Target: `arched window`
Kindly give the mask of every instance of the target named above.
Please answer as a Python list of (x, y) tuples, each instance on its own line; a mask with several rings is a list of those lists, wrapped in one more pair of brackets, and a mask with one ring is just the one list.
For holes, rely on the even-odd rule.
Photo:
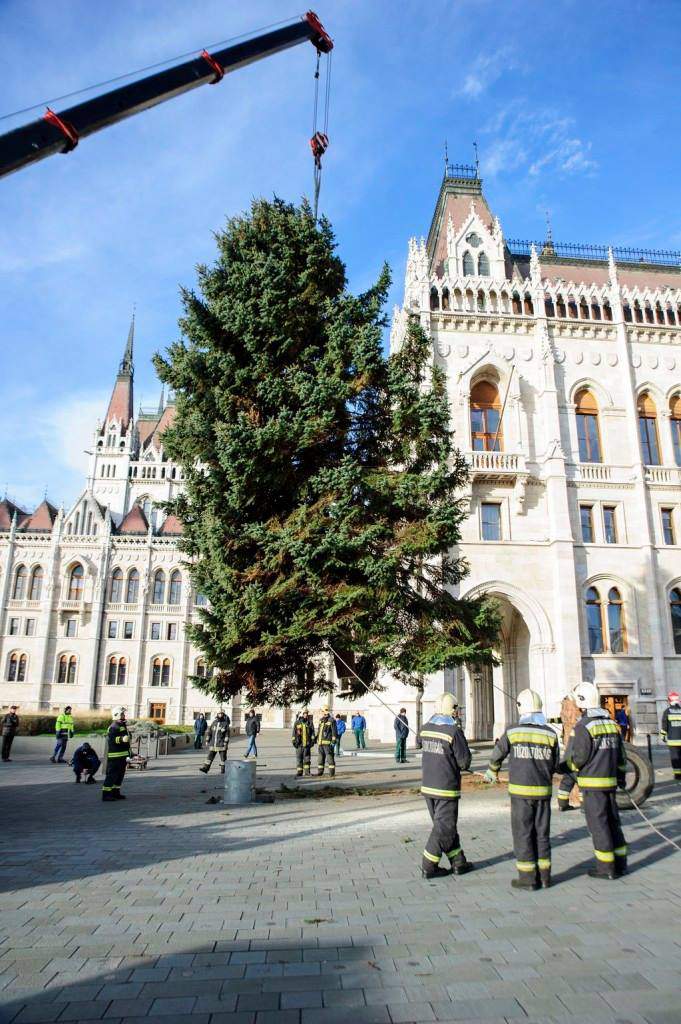
[(121, 657), (119, 660), (118, 666), (117, 685), (125, 685), (126, 680), (127, 662), (126, 657)]
[(169, 686), (170, 680), (170, 672), (171, 664), (170, 659), (167, 658), (163, 660), (161, 675), (161, 686)]
[(521, 299), (517, 292), (512, 293), (512, 311), (514, 314), (521, 315), (522, 311)]
[(672, 633), (674, 648), (676, 654), (681, 654), (681, 589), (675, 587), (670, 594), (670, 608)]
[(450, 297), (449, 288), (445, 287), (442, 292), (442, 298), (441, 302), (442, 310), (450, 310)]
[(484, 291), (481, 288), (477, 293), (477, 311), (485, 311), (486, 307), (486, 299)]
[(151, 686), (160, 686), (161, 672), (162, 662), (160, 658), (155, 658), (152, 663), (152, 671)]
[(676, 394), (670, 401), (670, 423), (675, 461), (677, 466), (681, 466), (681, 394)]
[(139, 586), (139, 571), (133, 567), (128, 574), (126, 590), (126, 603), (131, 604), (136, 604), (138, 600)]
[(25, 681), (27, 669), (27, 654), (18, 652), (12, 652), (8, 658), (6, 680), (14, 683), (14, 681), (21, 682)]
[(206, 677), (206, 663), (203, 658), (199, 658), (196, 662), (195, 674), (199, 677), (204, 678)]
[(534, 315), (533, 302), (531, 297), (529, 294), (525, 294), (524, 299), (524, 311), (525, 315)]
[(553, 300), (550, 297), (545, 300), (545, 313), (547, 317), (554, 318), (555, 316), (555, 309)]
[(122, 601), (123, 581), (123, 571), (119, 568), (115, 568), (111, 574), (110, 589), (110, 602), (114, 603), (118, 603)]
[(23, 565), (19, 565), (15, 571), (14, 584), (12, 594), (13, 600), (23, 600), (26, 594), (27, 568)]
[(75, 655), (68, 655), (64, 654), (59, 657), (58, 666), (58, 673), (57, 682), (60, 684), (74, 684), (76, 680), (77, 668), (77, 659)]
[(654, 323), (654, 315), (653, 310), (649, 302), (645, 302), (645, 316), (646, 322), (650, 323)]
[(117, 658), (114, 656), (109, 659), (107, 677), (107, 685), (125, 685), (126, 680), (127, 660), (125, 657)]
[(58, 670), (57, 683), (62, 684), (66, 682), (68, 667), (68, 659), (66, 655), (62, 655), (59, 659), (58, 664)]
[(490, 265), (489, 260), (485, 252), (481, 252), (478, 257), (478, 276), (490, 276)]
[(84, 570), (82, 565), (78, 563), (70, 571), (68, 579), (68, 600), (73, 601), (78, 601), (82, 599), (84, 576)]
[(473, 258), (470, 252), (466, 251), (463, 255), (462, 264), (463, 272), (463, 276), (472, 276), (475, 274), (475, 270)]
[(170, 577), (169, 589), (168, 604), (173, 605), (179, 605), (181, 600), (182, 579), (179, 570), (174, 570)]
[(439, 295), (437, 288), (433, 286), (430, 291), (430, 306), (431, 310), (436, 310), (440, 308)]
[(674, 311), (670, 304), (666, 309), (667, 322), (671, 325), (676, 325), (676, 319)]
[(589, 319), (589, 308), (584, 297), (582, 297), (580, 301), (579, 308), (579, 314), (581, 319)]
[(659, 465), (660, 461), (656, 417), (656, 407), (650, 395), (645, 391), (639, 397), (637, 405), (638, 410), (639, 430), (643, 460), (646, 465)]
[(115, 657), (111, 657), (108, 662), (107, 685), (116, 685), (117, 669), (117, 660)]
[(606, 300), (603, 305), (603, 320), (611, 322), (613, 318), (612, 313), (612, 309), (608, 301)]
[(656, 320), (658, 324), (663, 325), (665, 324), (665, 319), (663, 310), (659, 301), (656, 304), (655, 310)]
[(643, 313), (640, 305), (637, 299), (634, 303), (634, 318), (637, 323), (643, 323)]
[(153, 579), (152, 600), (152, 604), (164, 604), (165, 580), (165, 574), (163, 570), (160, 569), (156, 571)]
[[(632, 322), (633, 320), (632, 312), (631, 307), (627, 301), (625, 301), (622, 306), (623, 310), (623, 314), (625, 322)], [(610, 318), (606, 317), (606, 319), (612, 319)]]
[(612, 653), (619, 654), (626, 652), (626, 637), (624, 616), (622, 600), (619, 590), (615, 587), (610, 589), (608, 596), (608, 629), (610, 650)]
[(583, 389), (576, 394), (575, 401), (575, 407), (580, 461), (601, 463), (602, 459), (598, 420), (598, 408), (594, 397), (588, 389)]
[(471, 388), (470, 403), (471, 430), (472, 446), (474, 451), (503, 451), (503, 438), (500, 426), (500, 402), (498, 389), (493, 383), (486, 381), (480, 381)]
[(602, 653), (604, 649), (603, 638), (603, 626), (600, 596), (596, 588), (591, 587), (587, 590), (586, 597), (586, 610), (589, 650), (591, 654)]
[(76, 678), (77, 659), (75, 655), (71, 655), (68, 662), (67, 683), (70, 684), (75, 684)]
[(29, 599), (33, 601), (37, 601), (41, 598), (43, 579), (43, 568), (37, 565), (32, 571), (29, 590)]
[(568, 318), (578, 319), (578, 310), (576, 302), (572, 298), (568, 302)]
[(556, 304), (557, 314), (558, 318), (566, 318), (566, 308), (564, 299), (562, 295), (558, 295)]
[(600, 320), (602, 319), (600, 306), (595, 302), (591, 302), (591, 315), (592, 319), (596, 320)]

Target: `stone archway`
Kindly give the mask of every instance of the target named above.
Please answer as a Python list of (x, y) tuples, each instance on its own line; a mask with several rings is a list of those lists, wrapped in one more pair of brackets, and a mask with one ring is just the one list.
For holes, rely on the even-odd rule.
[(538, 603), (515, 586), (499, 582), (476, 586), (466, 596), (480, 596), (483, 592), (496, 599), (499, 605), (502, 618), (499, 647), (496, 651), (500, 664), (494, 668), (472, 669), (465, 672), (464, 685), (464, 700), (466, 711), (466, 734), (470, 740), (493, 740), (515, 719), (517, 713), (515, 699), (519, 691), (530, 686), (541, 694), (546, 704), (547, 692), (547, 670), (546, 657), (552, 646), (552, 637), (548, 618)]

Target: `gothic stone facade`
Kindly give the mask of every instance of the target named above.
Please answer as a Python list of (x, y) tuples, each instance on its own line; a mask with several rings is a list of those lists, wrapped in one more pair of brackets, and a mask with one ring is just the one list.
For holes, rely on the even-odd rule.
[[(425, 680), (421, 710), (415, 692), (388, 678), (382, 698), (392, 708), (407, 707), (412, 723), (431, 712), (436, 695), (444, 689), (457, 692), (470, 738), (493, 738), (514, 715), (514, 695), (527, 684), (542, 692), (548, 712), (557, 715), (562, 697), (582, 678), (594, 680), (608, 706), (627, 705), (639, 734), (655, 730), (668, 688), (681, 686), (681, 274), (669, 255), (621, 253), (554, 245), (550, 237), (536, 247), (508, 242), (482, 191), (475, 169), (447, 168), (427, 241), (410, 241), (403, 304), (395, 310), (390, 346), (399, 347), (408, 317), (417, 317), (432, 339), (433, 357), (446, 371), (456, 441), (470, 465), (470, 516), (463, 527), (462, 550), (472, 568), (461, 593), (495, 595), (504, 615), (498, 667), (488, 672), (449, 670)], [(205, 671), (200, 652), (186, 640), (185, 629), (199, 603), (177, 549), (180, 523), (162, 517), (155, 506), (182, 486), (181, 472), (164, 455), (162, 436), (175, 411), (172, 401), (133, 417), (132, 327), (107, 412), (95, 432), (86, 489), (68, 513), (44, 503), (30, 515), (6, 501), (0, 504), (0, 706), (101, 708), (124, 704), (136, 715), (189, 723), (198, 710), (213, 712), (212, 702), (191, 686), (190, 676)], [(371, 736), (392, 737), (392, 714), (377, 698), (362, 703)], [(264, 709), (264, 724), (288, 726), (292, 711)], [(333, 709), (350, 714), (354, 708), (336, 696)], [(239, 706), (229, 708), (238, 725)]]

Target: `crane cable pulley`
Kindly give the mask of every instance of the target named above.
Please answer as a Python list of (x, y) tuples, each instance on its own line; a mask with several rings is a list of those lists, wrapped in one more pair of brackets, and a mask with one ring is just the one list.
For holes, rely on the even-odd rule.
[[(318, 215), (318, 205), (321, 182), (322, 165), (321, 160), (329, 145), (328, 128), (330, 98), (332, 49), (322, 50), (318, 47), (314, 78), (314, 97), (312, 131), (312, 135), (309, 142), (314, 161), (313, 181), (314, 185), (314, 218), (316, 222)], [(320, 65), (322, 51), (326, 53), (327, 57), (323, 124), (321, 130), (318, 126), (319, 100)]]

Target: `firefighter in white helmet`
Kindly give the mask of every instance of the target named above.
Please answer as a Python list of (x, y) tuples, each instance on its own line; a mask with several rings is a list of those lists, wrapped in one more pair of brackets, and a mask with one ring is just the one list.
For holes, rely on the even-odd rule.
[(509, 774), (508, 789), (511, 800), (511, 827), (518, 875), (511, 883), (514, 888), (532, 890), (549, 887), (551, 880), (551, 859), (550, 830), (552, 781), (559, 762), (559, 748), (557, 734), (545, 721), (540, 694), (530, 689), (524, 689), (517, 696), (519, 723), (507, 729), (496, 742), (485, 777), (488, 782), (496, 782), (503, 761), (509, 757)]
[(122, 707), (114, 707), (112, 711), (112, 722), (107, 735), (107, 748), (106, 773), (102, 789), (102, 800), (108, 802), (125, 799), (121, 789), (127, 765), (127, 761), (130, 756), (130, 738), (126, 718), (126, 709)]
[(591, 877), (614, 879), (627, 872), (627, 847), (622, 830), (616, 799), (616, 789), (625, 787), (626, 757), (619, 727), (601, 707), (598, 689), (594, 684), (584, 681), (573, 690), (573, 698), (583, 716), (576, 724), (564, 756), (569, 770), (575, 773), (582, 798), (587, 824), (593, 841), (596, 863), (588, 872)]
[[(461, 773), (470, 767), (471, 753), (457, 718), (457, 706), (453, 695), (446, 693), (439, 698), (436, 712), (423, 727), (420, 734), (422, 750), (422, 790), (433, 826), (425, 846), (422, 859), (422, 875), (426, 878), (465, 874), (474, 867), (467, 861), (461, 845), (458, 830), (458, 809), (461, 790)], [(447, 858), (452, 870), (441, 869), (440, 860), (443, 855)]]
[(681, 784), (681, 697), (677, 691), (671, 691), (668, 695), (668, 705), (663, 714), (661, 728), (661, 739), (669, 748), (674, 781)]

